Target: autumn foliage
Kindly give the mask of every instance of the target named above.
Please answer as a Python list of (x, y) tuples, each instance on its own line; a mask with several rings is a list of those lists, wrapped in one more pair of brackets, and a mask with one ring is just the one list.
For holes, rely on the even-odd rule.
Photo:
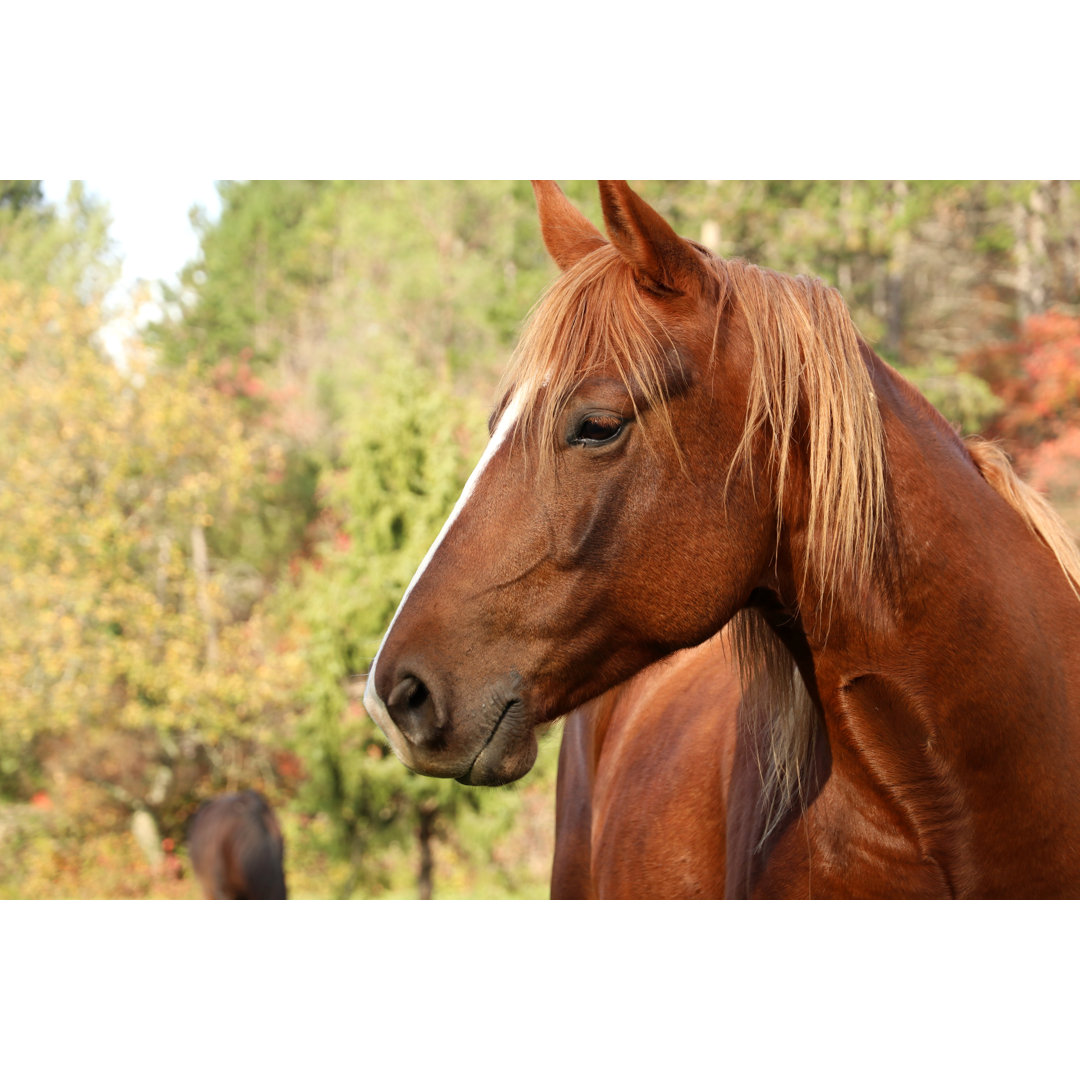
[(1053, 310), (1027, 318), (1014, 339), (984, 347), (965, 358), (965, 368), (985, 379), (1003, 404), (1003, 408), (986, 433), (1001, 439), (1031, 483), (1050, 494), (1076, 528), (1080, 521), (1080, 317)]
[(250, 510), (252, 492), (280, 458), (280, 449), (264, 435), (247, 433), (224, 396), (188, 371), (161, 372), (132, 354), (127, 372), (103, 357), (94, 343), (97, 314), (53, 289), (31, 292), (18, 283), (0, 281), (0, 425), (7, 435), (0, 447), (0, 586), (9, 603), (0, 631), (0, 789), (14, 796), (42, 778), (62, 787), (71, 776), (92, 778), (125, 815), (142, 808), (154, 813), (161, 828), (180, 834), (183, 818), (208, 784), (236, 781), (261, 758), (271, 776), (273, 738), (294, 702), (298, 660), (274, 647), (261, 611), (247, 607), (238, 619), (230, 570), (211, 558), (215, 527)]

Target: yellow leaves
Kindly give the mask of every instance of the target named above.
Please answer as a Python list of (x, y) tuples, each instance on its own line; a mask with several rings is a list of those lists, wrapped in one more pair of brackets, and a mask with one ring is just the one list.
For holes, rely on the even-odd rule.
[(17, 282), (0, 281), (0, 368), (9, 368), (25, 361), (42, 359), (51, 354), (58, 362), (90, 349), (90, 336), (99, 322), (96, 311), (82, 307), (72, 299), (51, 288), (33, 292)]
[[(227, 519), (272, 458), (267, 435), (247, 435), (229, 399), (198, 381), (195, 370), (166, 371), (138, 362), (133, 379), (97, 353), (89, 340), (95, 315), (54, 293), (34, 298), (19, 286), (0, 281), (0, 480), (0, 588), (10, 601), (0, 631), (0, 728), (22, 738), (76, 724), (194, 728), (218, 737), (268, 721), (295, 690), (295, 666), (267, 663), (259, 631), (250, 626), (232, 627), (211, 556), (200, 587), (192, 549), (192, 527), (207, 529)], [(209, 636), (217, 638), (216, 666), (207, 667)]]
[(48, 292), (41, 300), (39, 306), (39, 317), (46, 322), (58, 319), (62, 316), (62, 310), (58, 295), (54, 292)]

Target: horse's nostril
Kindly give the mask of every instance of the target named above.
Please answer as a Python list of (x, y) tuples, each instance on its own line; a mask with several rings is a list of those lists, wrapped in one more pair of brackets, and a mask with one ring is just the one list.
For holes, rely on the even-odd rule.
[(401, 678), (390, 695), (387, 704), (392, 709), (402, 706), (409, 709), (419, 707), (429, 695), (427, 688), (421, 680), (410, 675)]
[(394, 722), (405, 737), (414, 744), (431, 743), (440, 727), (431, 692), (425, 682), (412, 674), (401, 677), (388, 698), (387, 707)]
[(415, 684), (408, 696), (407, 701), (408, 707), (413, 710), (421, 708), (430, 695), (426, 686), (421, 680), (414, 680)]

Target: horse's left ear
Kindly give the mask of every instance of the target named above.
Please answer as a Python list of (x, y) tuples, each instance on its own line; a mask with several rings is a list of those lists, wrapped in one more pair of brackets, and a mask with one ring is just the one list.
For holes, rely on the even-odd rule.
[(638, 281), (646, 288), (663, 295), (683, 293), (699, 271), (699, 260), (690, 244), (677, 235), (664, 218), (630, 188), (625, 181), (598, 181), (606, 228), (611, 241), (630, 264)]
[(538, 208), (543, 239), (547, 250), (561, 270), (565, 271), (590, 252), (606, 244), (605, 239), (585, 216), (572, 204), (554, 181), (532, 181)]

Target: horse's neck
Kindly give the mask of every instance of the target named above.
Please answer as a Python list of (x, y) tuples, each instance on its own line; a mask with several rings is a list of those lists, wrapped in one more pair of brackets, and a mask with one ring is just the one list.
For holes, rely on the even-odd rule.
[(879, 568), (868, 590), (838, 591), (833, 602), (804, 603), (804, 624), (818, 669), (833, 662), (842, 680), (895, 667), (907, 673), (923, 668), (937, 696), (969, 698), (999, 681), (1042, 684), (1051, 672), (1071, 664), (1075, 676), (1080, 659), (1074, 650), (1080, 625), (1080, 604), (1053, 554), (1002, 496), (983, 478), (960, 439), (880, 361), (877, 382), (889, 455), (888, 515)]
[[(817, 814), (857, 806), (868, 849), (880, 840), (883, 859), (898, 833), (907, 840), (912, 867), (930, 867), (954, 894), (1055, 894), (1076, 884), (1061, 856), (1073, 844), (1080, 856), (1080, 607), (1053, 555), (979, 473), (961, 443), (884, 369), (877, 377), (889, 451), (889, 539), (870, 593), (839, 589), (832, 600), (804, 593), (800, 617), (814, 690), (824, 715), (832, 769)], [(790, 594), (805, 562), (795, 539), (786, 549)]]
[(620, 715), (620, 707), (624, 701), (635, 690), (635, 680), (633, 679), (617, 685), (578, 707), (574, 714), (582, 728), (587, 734), (586, 757), (589, 763), (590, 781), (594, 776), (613, 722)]

